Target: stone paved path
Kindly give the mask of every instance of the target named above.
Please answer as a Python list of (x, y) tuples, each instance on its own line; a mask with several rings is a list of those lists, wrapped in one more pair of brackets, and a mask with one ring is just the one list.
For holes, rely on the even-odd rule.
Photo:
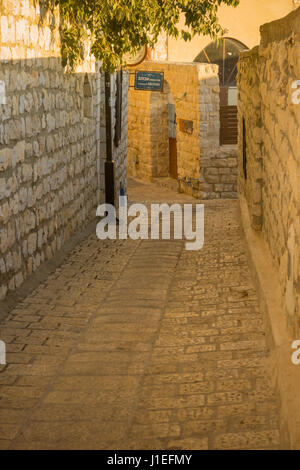
[[(43, 284), (13, 310), (0, 327), (0, 339), (5, 340), (8, 348), (7, 366), (0, 366), (0, 448), (24, 449), (240, 449), (280, 448), (278, 405), (267, 374), (268, 352), (262, 316), (247, 262), (244, 240), (240, 228), (236, 201), (213, 201), (205, 203), (205, 246), (200, 252), (185, 251), (183, 241), (99, 241), (94, 234), (76, 248), (61, 267)], [(132, 200), (191, 202), (189, 198), (152, 185), (134, 182), (130, 194)]]

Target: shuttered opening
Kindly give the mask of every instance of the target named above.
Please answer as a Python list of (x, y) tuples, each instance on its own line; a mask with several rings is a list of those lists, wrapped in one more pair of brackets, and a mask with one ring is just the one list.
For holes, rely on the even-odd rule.
[(221, 87), (220, 90), (220, 145), (233, 145), (237, 144), (238, 138), (238, 130), (237, 109), (236, 102), (237, 96), (237, 92), (236, 88), (230, 87)]
[(220, 145), (226, 145), (233, 144), (231, 145), (237, 144), (238, 140), (238, 127), (237, 110), (237, 106), (220, 106)]

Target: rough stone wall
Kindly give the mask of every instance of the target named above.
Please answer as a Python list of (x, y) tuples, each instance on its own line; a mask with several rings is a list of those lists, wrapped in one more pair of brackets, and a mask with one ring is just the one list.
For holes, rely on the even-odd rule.
[[(186, 193), (191, 194), (202, 199), (225, 198), (235, 198), (237, 194), (237, 155), (236, 146), (219, 146), (219, 88), (218, 69), (216, 65), (147, 61), (137, 67), (137, 70), (160, 71), (164, 72), (165, 82), (164, 93), (135, 90), (132, 86), (129, 93), (129, 135), (128, 164), (129, 172), (132, 176), (148, 180), (162, 176), (168, 176), (168, 109), (167, 105), (170, 100), (174, 101), (176, 107), (177, 125), (177, 154), (178, 174), (180, 190)], [(180, 127), (180, 120), (192, 121), (193, 129), (192, 134), (184, 132)]]
[[(80, 230), (96, 216), (96, 206), (104, 200), (104, 180), (101, 150), (100, 119), (101, 92), (100, 73), (87, 48), (84, 63), (72, 74), (65, 73), (60, 58), (59, 10), (39, 9), (45, 2), (30, 0), (3, 0), (0, 4), (0, 77), (1, 90), (0, 117), (0, 298), (21, 285), (23, 281), (45, 261), (51, 258), (73, 234)], [(120, 152), (125, 155), (125, 135)]]
[(239, 169), (239, 190), (247, 199), (250, 215), (254, 228), (261, 228), (263, 235), (267, 241), (276, 267), (277, 267), (282, 288), (283, 310), (286, 315), (291, 331), (299, 336), (300, 332), (300, 183), (300, 102), (292, 98), (295, 91), (293, 84), (300, 79), (300, 7), (297, 10), (281, 20), (264, 25), (261, 29), (261, 42), (258, 48), (241, 56), (239, 68), (239, 117), (240, 121), (244, 118), (246, 122), (247, 150), (247, 181), (242, 170), (242, 131), (240, 125)]
[[(262, 226), (262, 117), (259, 74), (259, 63), (258, 46), (252, 50), (244, 53), (242, 58), (239, 63), (239, 81), (238, 85), (239, 93), (238, 108), (239, 130), (239, 177), (240, 191), (244, 192), (248, 203), (251, 216), (251, 222), (254, 229), (260, 230)], [(245, 139), (246, 160), (243, 164), (243, 150), (244, 140)]]
[(151, 143), (151, 130), (150, 132), (151, 114), (150, 101), (151, 95), (150, 93), (134, 91), (130, 86), (129, 93), (129, 111), (128, 134), (128, 175), (146, 180), (150, 180), (155, 175), (154, 170), (154, 160), (151, 156), (151, 152), (155, 152), (155, 148)]

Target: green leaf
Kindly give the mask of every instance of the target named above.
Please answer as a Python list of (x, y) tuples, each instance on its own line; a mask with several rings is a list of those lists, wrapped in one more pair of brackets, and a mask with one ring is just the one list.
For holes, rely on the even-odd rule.
[[(183, 40), (188, 41), (197, 34), (202, 34), (217, 37), (223, 34), (224, 32), (218, 21), (217, 14), (218, 9), (222, 4), (235, 7), (239, 4), (239, 0), (55, 0), (55, 4), (59, 5), (62, 22), (61, 28), (62, 44), (62, 59), (64, 64), (73, 69), (82, 60), (83, 42), (88, 36), (91, 42), (91, 51), (97, 59), (102, 61), (104, 70), (113, 71), (123, 63), (123, 57), (127, 52), (136, 53), (144, 44), (152, 45), (156, 42), (160, 33), (165, 32), (169, 36), (177, 38), (180, 36)], [(179, 21), (181, 14), (185, 19), (185, 28), (180, 30)], [(86, 31), (90, 32), (89, 37)]]

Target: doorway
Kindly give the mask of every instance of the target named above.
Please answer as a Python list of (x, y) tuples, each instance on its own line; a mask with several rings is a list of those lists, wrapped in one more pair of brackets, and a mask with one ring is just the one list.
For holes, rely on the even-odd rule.
[(208, 44), (194, 60), (196, 62), (217, 64), (219, 68), (220, 96), (220, 145), (236, 145), (238, 138), (237, 102), (238, 91), (237, 88), (237, 66), (240, 52), (248, 49), (246, 46), (236, 39), (224, 37), (220, 40)]

